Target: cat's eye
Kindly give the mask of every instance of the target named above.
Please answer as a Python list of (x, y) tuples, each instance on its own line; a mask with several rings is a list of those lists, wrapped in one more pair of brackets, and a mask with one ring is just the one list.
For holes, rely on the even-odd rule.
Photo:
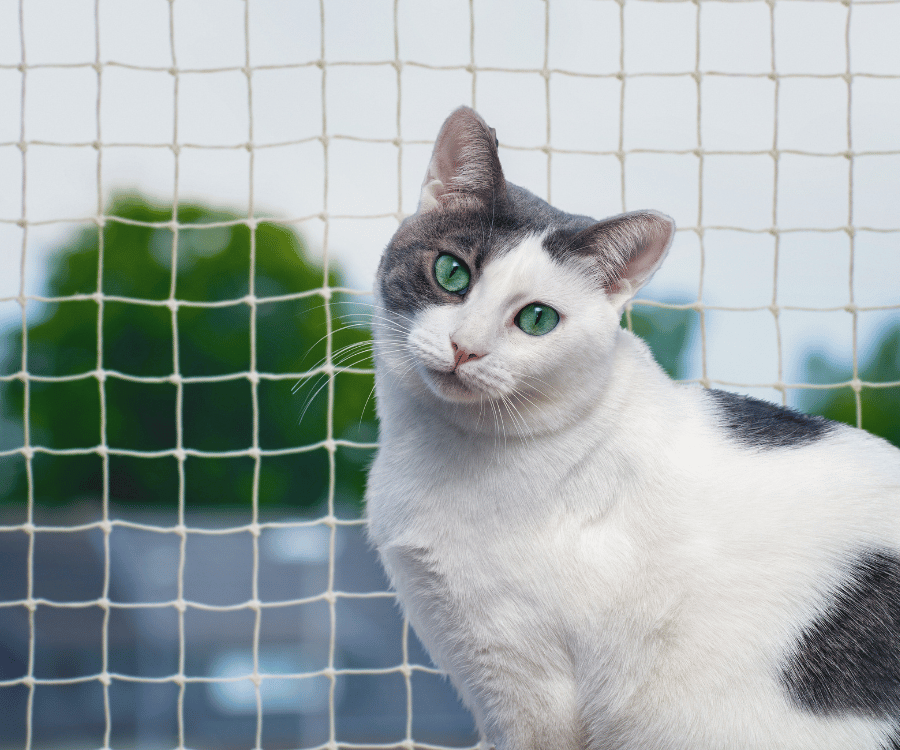
[(559, 322), (559, 314), (551, 307), (537, 303), (533, 303), (524, 307), (516, 316), (515, 322), (518, 327), (529, 335), (538, 336), (548, 333), (556, 327)]
[(435, 277), (440, 286), (447, 291), (457, 294), (462, 294), (467, 290), (471, 277), (469, 269), (461, 260), (450, 254), (440, 254), (435, 262), (434, 269)]

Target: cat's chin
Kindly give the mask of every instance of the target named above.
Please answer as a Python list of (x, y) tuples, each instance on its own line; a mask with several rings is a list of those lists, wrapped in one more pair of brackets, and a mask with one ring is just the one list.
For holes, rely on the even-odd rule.
[(456, 403), (474, 403), (483, 399), (484, 394), (462, 381), (455, 372), (446, 372), (424, 367), (423, 377), (432, 392), (440, 398), (444, 400)]

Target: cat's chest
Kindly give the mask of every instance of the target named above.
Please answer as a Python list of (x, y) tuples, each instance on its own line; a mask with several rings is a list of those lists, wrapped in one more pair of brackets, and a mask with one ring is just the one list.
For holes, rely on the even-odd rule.
[[(367, 496), (367, 506), (372, 536), (380, 548), (390, 544), (433, 548), (444, 545), (448, 554), (460, 548), (495, 550), (507, 539), (532, 540), (541, 545), (567, 507), (569, 511), (579, 492), (572, 482), (572, 466), (550, 454), (566, 452), (564, 446), (540, 445), (530, 442), (486, 440), (452, 441), (442, 435), (431, 436), (426, 433), (383, 443), (370, 472)], [(570, 464), (577, 460), (569, 455)]]
[[(572, 454), (570, 466), (560, 460), (548, 466), (534, 445), (523, 445), (521, 451), (474, 444), (467, 449), (428, 450), (419, 442), (416, 462), (405, 447), (384, 444), (372, 469), (367, 500), (370, 531), (393, 582), (413, 617), (426, 630), (443, 627), (440, 621), (496, 622), (498, 617), (512, 625), (525, 613), (540, 613), (548, 622), (554, 619), (576, 619), (572, 604), (584, 600), (584, 591), (598, 592), (618, 588), (611, 575), (629, 577), (630, 561), (637, 562), (632, 536), (621, 524), (609, 519), (599, 522), (603, 484), (591, 470), (589, 482), (582, 481), (586, 461)], [(522, 629), (534, 628), (535, 622), (522, 622)], [(418, 603), (428, 601), (427, 607), (417, 613)]]

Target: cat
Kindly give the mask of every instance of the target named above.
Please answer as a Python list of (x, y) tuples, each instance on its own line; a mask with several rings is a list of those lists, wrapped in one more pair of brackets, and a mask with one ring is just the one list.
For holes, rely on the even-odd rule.
[(674, 237), (674, 221), (655, 210), (627, 213), (600, 221), (563, 212), (503, 178), (495, 134), (473, 110), (463, 107), (450, 114), (438, 135), (415, 214), (405, 219), (383, 253), (377, 276), (373, 332), (380, 447), (370, 469), (366, 497), (369, 532), (406, 614), (436, 664), (445, 670), (474, 717), (485, 748), (516, 750), (900, 750), (900, 450), (860, 430), (743, 396), (671, 382), (642, 341), (619, 325), (624, 306), (661, 264)]

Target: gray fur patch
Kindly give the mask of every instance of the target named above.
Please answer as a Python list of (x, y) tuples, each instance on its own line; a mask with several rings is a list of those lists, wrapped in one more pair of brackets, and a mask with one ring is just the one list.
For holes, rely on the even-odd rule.
[[(847, 576), (828, 609), (804, 630), (782, 675), (782, 680), (793, 700), (804, 709), (820, 715), (849, 713), (887, 719), (900, 718), (900, 560), (895, 553), (871, 549), (859, 555), (850, 565)], [(890, 747), (899, 749), (896, 739)]]
[(399, 312), (410, 312), (438, 304), (459, 304), (463, 297), (446, 291), (436, 281), (433, 269), (436, 258), (442, 253), (449, 253), (466, 262), (471, 273), (470, 289), (476, 283), (486, 264), (510, 251), (530, 235), (550, 232), (547, 243), (558, 256), (561, 247), (582, 229), (594, 223), (591, 218), (571, 215), (558, 210), (522, 188), (507, 183), (506, 199), (503, 203), (480, 207), (474, 206), (438, 209), (408, 217), (394, 235), (382, 257), (377, 276), (381, 296), (388, 309)]
[(724, 391), (711, 389), (707, 391), (708, 397), (715, 401), (721, 423), (733, 439), (747, 447), (762, 449), (789, 448), (809, 444), (824, 437), (836, 428), (837, 424), (822, 417), (809, 415), (761, 400)]

